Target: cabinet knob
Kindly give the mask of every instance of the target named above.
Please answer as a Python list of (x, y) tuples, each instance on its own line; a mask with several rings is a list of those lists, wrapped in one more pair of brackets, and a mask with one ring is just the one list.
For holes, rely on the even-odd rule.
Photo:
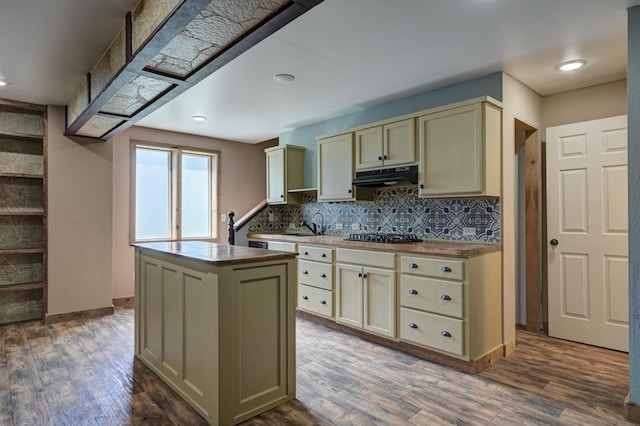
[(302, 298), (302, 299), (307, 300), (308, 300), (308, 296), (304, 295)]
[(326, 278), (326, 274), (325, 273), (321, 273), (320, 276), (320, 277), (325, 278)]
[(325, 301), (324, 299), (320, 301), (321, 304), (326, 305), (327, 304), (326, 299)]
[(281, 195), (280, 198), (284, 198), (284, 195)]
[(379, 161), (383, 159), (383, 157), (382, 156), (378, 156), (378, 159)]
[(553, 246), (557, 246), (559, 243), (560, 242), (556, 239), (552, 239), (550, 242), (551, 245)]
[(409, 292), (409, 294), (415, 295), (418, 294), (418, 291), (414, 289), (410, 289)]
[(409, 266), (409, 268), (413, 269), (417, 269), (418, 267), (418, 265), (414, 263), (410, 263)]
[(367, 273), (363, 274), (363, 278), (367, 278), (367, 274), (365, 274)]
[(358, 276), (359, 277), (363, 277), (363, 274), (362, 273), (358, 273), (357, 277)]
[(350, 195), (352, 193), (352, 189), (349, 189), (348, 192)]
[(307, 275), (309, 273), (307, 272), (309, 271), (305, 270), (304, 269), (303, 274)]
[(442, 295), (441, 298), (441, 300), (446, 301), (450, 301), (451, 299), (451, 297), (447, 295)]
[(306, 255), (309, 255), (308, 251), (306, 251), (302, 254)]
[(327, 256), (326, 253), (321, 253), (321, 257), (324, 258), (328, 257)]
[(383, 158), (385, 160), (389, 159), (388, 158), (387, 155), (384, 155)]
[(416, 329), (418, 328), (417, 324), (416, 324), (412, 322), (410, 323), (409, 324), (409, 328)]
[(444, 266), (441, 268), (441, 272), (446, 273), (450, 273), (452, 271), (450, 267), (446, 266)]
[(441, 334), (444, 337), (450, 338), (453, 336), (447, 331), (442, 331)]
[(424, 184), (420, 184), (419, 187), (420, 189), (424, 189)]

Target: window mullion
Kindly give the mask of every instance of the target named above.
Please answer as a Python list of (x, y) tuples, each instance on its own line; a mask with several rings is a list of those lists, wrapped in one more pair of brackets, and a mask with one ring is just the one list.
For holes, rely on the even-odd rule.
[(182, 231), (180, 226), (182, 213), (180, 205), (181, 195), (181, 173), (182, 165), (181, 150), (177, 149), (172, 151), (172, 163), (175, 165), (172, 168), (172, 192), (171, 196), (172, 210), (172, 240), (180, 240), (182, 235)]

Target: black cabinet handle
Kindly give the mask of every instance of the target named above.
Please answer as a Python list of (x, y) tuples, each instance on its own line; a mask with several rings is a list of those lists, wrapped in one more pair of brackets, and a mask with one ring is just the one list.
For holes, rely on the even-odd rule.
[(416, 329), (418, 328), (417, 324), (416, 324), (412, 322), (410, 323), (409, 324), (409, 328)]
[(378, 160), (382, 160), (384, 158), (382, 156), (378, 156)]
[(441, 298), (441, 300), (446, 301), (450, 301), (451, 299), (451, 297), (447, 295), (442, 295)]
[(367, 274), (365, 274), (367, 273), (363, 274), (363, 278), (367, 278)]
[(309, 271), (305, 270), (304, 269), (303, 274), (307, 275), (309, 273), (307, 272)]
[(442, 331), (441, 334), (444, 337), (450, 338), (453, 336), (447, 331)]
[(320, 276), (320, 277), (325, 278), (326, 278), (326, 274), (325, 273), (321, 273)]
[(414, 289), (410, 289), (409, 292), (409, 294), (415, 295), (418, 294), (418, 291)]
[(419, 187), (420, 189), (424, 189), (424, 184), (420, 184)]
[(284, 195), (281, 195), (280, 198), (284, 198)]
[(325, 301), (324, 299), (320, 301), (321, 304), (326, 305), (327, 304), (326, 299)]
[(308, 296), (304, 295), (302, 298), (302, 299), (307, 300), (308, 300)]
[(559, 242), (557, 239), (552, 239), (550, 242), (551, 245), (553, 246), (557, 246)]
[(356, 276), (361, 277), (364, 275), (362, 273), (357, 273), (359, 274)]
[(352, 189), (349, 189), (348, 192), (350, 195), (352, 193)]
[(409, 268), (413, 269), (417, 269), (418, 267), (418, 265), (414, 263), (410, 263), (409, 266)]
[(321, 255), (320, 256), (324, 258), (328, 257), (327, 256), (326, 253), (321, 253)]
[(452, 271), (450, 267), (446, 266), (444, 266), (441, 268), (441, 272), (446, 273), (450, 273)]
[(309, 255), (308, 251), (306, 251), (302, 254), (306, 255)]
[(387, 155), (384, 155), (383, 158), (385, 160), (389, 159), (388, 158)]

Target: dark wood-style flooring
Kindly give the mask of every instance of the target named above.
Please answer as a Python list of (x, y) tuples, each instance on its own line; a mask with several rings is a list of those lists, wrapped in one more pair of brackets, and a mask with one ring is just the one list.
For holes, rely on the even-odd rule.
[[(628, 355), (524, 332), (518, 332), (518, 345), (514, 353), (475, 376), (453, 370), (327, 328), (304, 319), (297, 319), (297, 399), (247, 421), (242, 425), (438, 425), (442, 424), (499, 425), (616, 425), (632, 424), (623, 419), (623, 402), (628, 390)], [(49, 325), (34, 322), (0, 327), (0, 425), (201, 425), (205, 421), (133, 356), (133, 308), (120, 306), (114, 316)]]

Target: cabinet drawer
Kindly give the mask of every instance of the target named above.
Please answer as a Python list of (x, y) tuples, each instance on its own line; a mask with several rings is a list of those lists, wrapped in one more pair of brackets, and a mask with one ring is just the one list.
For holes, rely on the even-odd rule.
[(281, 251), (290, 252), (294, 253), (297, 252), (297, 247), (296, 243), (285, 242), (275, 241), (269, 241), (267, 246), (269, 250), (274, 250)]
[(401, 308), (400, 319), (400, 335), (401, 339), (427, 346), (458, 355), (464, 355), (465, 350), (464, 345), (464, 324), (462, 320), (445, 317), (439, 315), (422, 312), (406, 308)]
[(322, 288), (328, 290), (333, 290), (333, 268), (332, 264), (301, 260), (298, 260), (298, 282), (300, 283)]
[(464, 267), (465, 261), (461, 260), (456, 260), (444, 258), (429, 258), (421, 257), (401, 256), (401, 272), (410, 274), (460, 280), (464, 280)]
[(333, 263), (333, 249), (325, 247), (305, 246), (300, 245), (298, 251), (299, 255), (299, 259), (303, 260), (304, 259), (327, 263)]
[(449, 316), (454, 317), (463, 318), (464, 307), (463, 300), (463, 283), (459, 282), (455, 282), (405, 275), (401, 275), (400, 282), (400, 300), (402, 306)]
[(336, 250), (336, 256), (337, 262), (373, 266), (380, 268), (395, 269), (395, 254), (391, 253), (364, 250), (342, 249), (340, 248)]
[(299, 284), (298, 289), (298, 308), (329, 317), (333, 317), (333, 292), (331, 291), (320, 289), (302, 284)]

